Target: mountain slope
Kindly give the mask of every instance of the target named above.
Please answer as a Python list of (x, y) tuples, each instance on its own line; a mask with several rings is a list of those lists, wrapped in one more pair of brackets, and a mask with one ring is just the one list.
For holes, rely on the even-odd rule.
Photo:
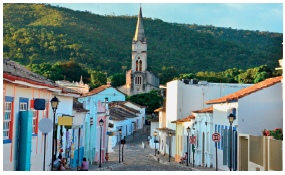
[[(109, 75), (121, 72), (131, 68), (131, 44), (135, 31), (137, 16), (101, 16), (87, 12), (75, 11), (65, 8), (54, 7), (46, 4), (4, 4), (3, 11), (3, 46), (4, 58), (8, 57), (25, 65), (30, 63), (37, 64), (44, 62), (49, 62), (53, 63), (58, 61), (65, 62), (72, 60), (83, 64), (88, 67), (103, 71), (107, 71)], [(229, 68), (235, 67), (241, 69), (245, 69), (266, 64), (270, 67), (273, 68), (278, 66), (278, 59), (282, 59), (282, 50), (283, 34), (267, 33), (248, 31), (246, 35), (248, 39), (242, 37), (245, 33), (238, 30), (221, 28), (217, 28), (212, 26), (203, 26), (167, 23), (157, 19), (144, 18), (145, 35), (148, 43), (148, 69), (157, 74), (160, 72), (163, 66), (169, 67), (173, 66), (179, 73), (185, 73), (203, 71), (223, 71)]]

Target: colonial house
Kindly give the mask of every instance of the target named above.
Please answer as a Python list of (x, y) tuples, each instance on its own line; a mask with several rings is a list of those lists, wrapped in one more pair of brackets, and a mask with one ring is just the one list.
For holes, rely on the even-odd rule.
[(97, 88), (96, 88), (89, 92), (82, 95), (78, 100), (79, 102), (83, 104), (84, 109), (90, 110), (86, 117), (85, 124), (86, 128), (85, 133), (85, 140), (88, 140), (88, 142), (85, 142), (85, 156), (88, 162), (92, 163), (99, 161), (100, 149), (100, 130), (99, 121), (102, 119), (104, 122), (103, 132), (102, 137), (104, 140), (101, 148), (101, 152), (103, 162), (105, 161), (105, 155), (107, 147), (107, 132), (109, 124), (109, 121), (106, 109), (109, 102), (116, 101), (125, 101), (125, 94), (119, 91), (115, 88), (110, 85), (103, 85)]
[[(167, 93), (166, 105), (166, 109), (165, 120), (162, 117), (162, 121), (165, 121), (165, 123), (160, 129), (156, 129), (159, 133), (160, 136), (162, 132), (168, 131), (172, 131), (173, 140), (178, 140), (179, 136), (180, 148), (179, 155), (175, 148), (173, 153), (171, 151), (171, 155), (176, 157), (176, 160), (179, 161), (179, 157), (182, 156), (182, 152), (185, 153), (183, 146), (186, 142), (186, 137), (184, 140), (182, 136), (186, 134), (180, 133), (178, 137), (176, 130), (176, 123), (171, 123), (172, 121), (176, 121), (192, 115), (192, 111), (197, 110), (203, 109), (211, 106), (203, 103), (203, 102), (213, 99), (221, 97), (235, 92), (243, 88), (251, 86), (251, 84), (236, 84), (214, 83), (209, 83), (206, 81), (197, 82), (199, 81), (194, 79), (195, 80), (182, 80), (184, 81), (176, 80), (167, 83), (167, 91), (172, 93)], [(167, 143), (167, 137), (161, 137), (160, 143)], [(181, 142), (181, 136), (182, 138), (182, 145)]]
[(73, 82), (75, 81), (71, 82), (66, 80), (61, 80), (55, 81), (57, 85), (58, 84), (60, 86), (65, 87), (71, 89), (75, 91), (77, 91), (83, 94), (84, 93), (88, 93), (89, 91), (89, 86), (88, 84), (84, 84), (84, 82), (82, 80), (82, 75), (81, 78), (79, 82)]
[[(231, 94), (213, 100), (205, 101), (206, 104), (213, 105), (213, 128), (212, 133), (216, 132), (221, 135), (221, 140), (218, 144), (218, 153), (213, 155), (213, 166), (216, 167), (216, 156), (218, 156), (218, 168), (224, 170), (229, 170), (230, 137), (230, 125), (228, 117), (231, 114), (235, 116), (235, 119), (232, 124), (232, 153), (233, 157), (232, 166), (233, 170), (238, 170), (242, 163), (237, 160), (246, 154), (237, 151), (237, 147), (241, 146), (237, 138), (239, 134), (247, 134), (255, 136), (261, 135), (261, 131), (265, 129), (269, 130), (273, 130), (276, 128), (283, 128), (283, 111), (282, 82), (283, 76), (279, 77), (270, 78), (261, 82)], [(247, 167), (258, 167), (258, 164), (252, 164)], [(202, 134), (199, 132), (199, 138), (202, 138)], [(213, 147), (215, 146), (213, 141), (212, 143)], [(241, 151), (247, 151), (245, 148)], [(261, 166), (259, 170), (262, 170)]]
[[(49, 118), (53, 121), (53, 112), (50, 103), (52, 97), (57, 96), (60, 102), (56, 114), (56, 124), (57, 122), (57, 117), (63, 114), (72, 115), (72, 109), (73, 97), (79, 97), (80, 93), (56, 85), (53, 81), (30, 71), (23, 66), (7, 58), (3, 60), (3, 109), (3, 133), (3, 165), (4, 170), (15, 171), (13, 170), (38, 171), (42, 171), (44, 166), (46, 170), (50, 170), (52, 161), (52, 132), (47, 134), (46, 145), (46, 151), (44, 151), (44, 137), (38, 126), (39, 122), (42, 118)], [(44, 110), (35, 110), (35, 99), (45, 99), (45, 106)], [(55, 150), (57, 155), (60, 153), (64, 154), (66, 145), (62, 144), (58, 141)], [(59, 132), (56, 133), (56, 138), (59, 138)], [(46, 157), (45, 164), (44, 163), (44, 152)], [(59, 149), (60, 147), (64, 149)]]

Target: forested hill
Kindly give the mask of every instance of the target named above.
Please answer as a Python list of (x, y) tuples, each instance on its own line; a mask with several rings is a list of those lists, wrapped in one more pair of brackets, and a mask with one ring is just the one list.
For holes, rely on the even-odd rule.
[[(137, 16), (101, 16), (87, 12), (75, 11), (65, 8), (56, 7), (45, 4), (4, 4), (3, 9), (3, 46), (4, 58), (8, 57), (24, 65), (31, 64), (38, 64), (44, 62), (48, 62), (52, 63), (59, 62), (76, 61), (96, 70), (107, 71), (109, 75), (121, 72), (131, 68), (131, 57), (132, 39), (134, 35), (137, 21)], [(227, 28), (222, 28), (211, 26), (203, 26), (168, 23), (158, 19), (144, 18), (144, 26), (148, 44), (148, 69), (157, 74), (161, 71), (163, 66), (168, 67), (173, 66), (178, 73), (195, 73), (199, 71), (212, 71), (217, 72), (224, 71), (229, 68), (246, 69), (263, 65), (267, 65), (272, 69), (279, 66), (277, 60), (282, 58), (282, 50), (283, 34), (256, 31), (238, 30)]]

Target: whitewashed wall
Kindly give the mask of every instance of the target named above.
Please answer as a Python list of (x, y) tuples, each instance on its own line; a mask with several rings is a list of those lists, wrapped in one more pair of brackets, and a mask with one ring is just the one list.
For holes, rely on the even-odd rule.
[(262, 135), (261, 131), (265, 129), (269, 130), (273, 130), (276, 128), (283, 128), (283, 109), (282, 88), (282, 83), (278, 83), (274, 85), (257, 92), (253, 93), (238, 100), (239, 106), (239, 111), (238, 109), (239, 117), (238, 121), (239, 125), (239, 133), (254, 135), (255, 136)]

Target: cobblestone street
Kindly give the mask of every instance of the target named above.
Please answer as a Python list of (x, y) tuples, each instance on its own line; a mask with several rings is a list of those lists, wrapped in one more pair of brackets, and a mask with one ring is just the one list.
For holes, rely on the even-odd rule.
[[(193, 171), (191, 170), (198, 171), (215, 171), (215, 168), (204, 168), (200, 166), (193, 169), (191, 163), (188, 167), (184, 164), (182, 165), (177, 162), (175, 162), (173, 157), (171, 157), (171, 162), (168, 162), (168, 157), (158, 154), (154, 157), (154, 149), (151, 149), (148, 144), (147, 137), (147, 132), (143, 133), (141, 129), (141, 131), (135, 134), (134, 136), (132, 135), (125, 138), (126, 142), (124, 146), (123, 155), (124, 155), (122, 163), (122, 156), (119, 164), (119, 144), (116, 145), (112, 152), (109, 153), (109, 161), (101, 164), (103, 165), (100, 169), (98, 165), (89, 165), (89, 171)], [(76, 171), (76, 166), (70, 170), (72, 171)], [(141, 145), (143, 141), (145, 148)], [(122, 148), (120, 151), (122, 152)]]
[[(186, 171), (184, 170), (189, 171), (189, 169), (181, 168), (170, 165), (167, 165), (160, 163), (151, 156), (150, 154), (154, 154), (154, 150), (150, 148), (148, 144), (147, 143), (147, 136), (145, 132), (141, 135), (136, 137), (133, 141), (127, 142), (127, 143), (124, 147), (124, 161), (122, 165), (112, 169), (114, 171)], [(113, 149), (115, 153), (110, 153), (110, 161), (118, 161), (119, 146), (118, 145)], [(145, 148), (142, 147), (142, 142), (144, 142), (145, 146)]]

